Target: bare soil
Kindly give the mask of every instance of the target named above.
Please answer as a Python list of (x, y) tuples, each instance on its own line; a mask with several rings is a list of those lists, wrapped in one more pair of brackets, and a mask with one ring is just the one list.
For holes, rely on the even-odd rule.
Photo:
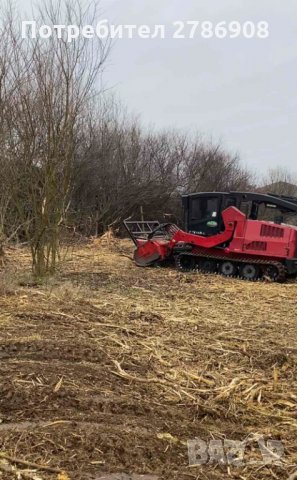
[[(115, 478), (180, 480), (199, 479), (287, 479), (297, 468), (297, 323), (296, 305), (297, 284), (293, 282), (284, 285), (265, 283), (251, 283), (209, 275), (193, 274), (184, 275), (170, 268), (137, 268), (129, 258), (133, 248), (125, 241), (111, 241), (73, 248), (62, 264), (59, 274), (48, 282), (37, 284), (24, 275), (29, 269), (29, 255), (24, 249), (10, 252), (8, 264), (0, 276), (12, 271), (18, 282), (0, 295), (0, 439), (2, 455), (7, 458), (0, 461), (0, 479), (17, 478), (17, 472), (23, 472), (25, 478), (54, 479), (86, 479)], [(240, 467), (212, 464), (189, 467), (187, 441), (198, 437), (205, 440), (218, 439), (247, 440), (247, 461), (257, 456), (257, 438), (282, 440), (286, 452), (280, 465), (245, 465)], [(10, 457), (58, 470), (53, 472), (19, 464)]]

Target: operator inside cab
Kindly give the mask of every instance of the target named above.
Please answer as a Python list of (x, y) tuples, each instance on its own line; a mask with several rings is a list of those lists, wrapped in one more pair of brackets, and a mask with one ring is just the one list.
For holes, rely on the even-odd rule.
[(196, 234), (208, 236), (213, 235), (219, 232), (220, 226), (220, 218), (218, 199), (216, 198), (200, 198), (199, 201), (193, 201), (191, 208), (191, 232)]

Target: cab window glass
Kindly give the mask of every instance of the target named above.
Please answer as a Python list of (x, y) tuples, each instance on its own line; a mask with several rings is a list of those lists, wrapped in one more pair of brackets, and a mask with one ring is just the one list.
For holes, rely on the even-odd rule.
[(189, 229), (194, 233), (205, 235), (212, 235), (216, 234), (219, 230), (220, 226), (220, 219), (219, 208), (220, 202), (219, 198), (215, 197), (200, 197), (192, 200), (190, 208), (190, 216)]

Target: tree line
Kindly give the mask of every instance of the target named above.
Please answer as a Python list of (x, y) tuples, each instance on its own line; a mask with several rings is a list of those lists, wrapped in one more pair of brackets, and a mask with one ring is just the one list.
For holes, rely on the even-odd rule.
[[(17, 13), (11, 6), (1, 13), (0, 30), (0, 253), (4, 254), (5, 243), (22, 239), (31, 248), (33, 273), (39, 277), (54, 272), (58, 261), (61, 236), (69, 228), (83, 235), (98, 235), (112, 227), (117, 229), (124, 218), (130, 216), (154, 219), (170, 214), (177, 223), (181, 218), (180, 193), (202, 191), (255, 190), (256, 183), (254, 173), (243, 166), (238, 155), (228, 152), (221, 144), (208, 141), (200, 136), (177, 131), (157, 131), (144, 128), (139, 120), (129, 115), (116, 98), (106, 94), (98, 87), (111, 47), (109, 40), (77, 38), (72, 42), (54, 35), (48, 39), (22, 39), (20, 34), (21, 24)], [(38, 24), (82, 26), (93, 22), (98, 15), (96, 2), (84, 8), (75, 0), (48, 1), (40, 7), (35, 7), (34, 16)], [(296, 183), (287, 171), (279, 169), (270, 173), (271, 186)]]

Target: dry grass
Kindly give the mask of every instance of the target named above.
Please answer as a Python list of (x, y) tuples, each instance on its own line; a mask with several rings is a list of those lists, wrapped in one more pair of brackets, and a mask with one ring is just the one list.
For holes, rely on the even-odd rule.
[[(14, 296), (2, 295), (0, 317), (1, 332), (0, 355), (4, 359), (1, 367), (0, 432), (3, 450), (10, 455), (69, 471), (70, 478), (83, 478), (103, 472), (151, 473), (165, 479), (262, 479), (270, 478), (287, 479), (297, 466), (297, 410), (296, 283), (285, 284), (249, 283), (220, 277), (195, 274), (184, 275), (170, 269), (151, 268), (139, 269), (130, 261), (131, 247), (127, 242), (117, 242), (109, 238), (74, 250), (57, 278), (47, 285), (18, 288)], [(260, 436), (281, 440), (286, 448), (283, 465), (269, 467), (247, 466), (240, 468), (221, 466), (188, 467), (186, 441), (195, 437), (242, 440), (247, 437), (254, 439)], [(22, 252), (17, 261), (22, 269), (29, 263), (26, 253)], [(254, 445), (251, 440), (248, 455), (254, 455)]]

